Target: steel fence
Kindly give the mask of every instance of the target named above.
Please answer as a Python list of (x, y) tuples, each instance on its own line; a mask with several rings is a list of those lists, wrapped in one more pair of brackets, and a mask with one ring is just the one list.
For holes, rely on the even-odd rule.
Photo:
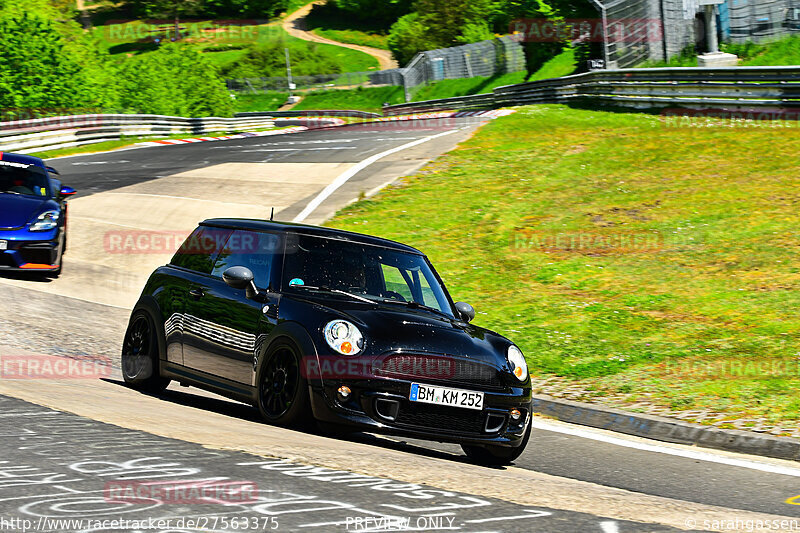
[[(305, 91), (323, 89), (387, 86), (404, 86), (408, 100), (418, 87), (442, 80), (489, 76), (525, 70), (525, 61), (523, 48), (514, 36), (505, 36), (490, 40), (443, 49), (432, 50), (419, 53), (412, 60), (407, 67), (380, 71), (328, 74), (309, 76), (292, 76), (296, 91)], [(289, 81), (287, 77), (263, 77), (255, 78), (228, 79), (226, 84), (230, 92), (256, 94), (271, 91), (287, 92)]]
[(525, 70), (525, 60), (523, 48), (514, 36), (504, 36), (495, 39), (448, 48), (427, 51), (417, 54), (405, 68), (401, 69), (403, 83), (409, 96), (416, 87), (443, 80), (498, 75)]
[(486, 108), (545, 103), (568, 103), (581, 101), (594, 105), (618, 106), (645, 109), (665, 107), (732, 109), (800, 109), (800, 67), (788, 67), (675, 68), (623, 69), (612, 71), (599, 71), (496, 88), (491, 94), (410, 103), (384, 107), (384, 115), (391, 115), (435, 111)]
[[(402, 75), (399, 68), (392, 70), (323, 74), (308, 76), (292, 76), (292, 82), (296, 90), (301, 91), (325, 89), (341, 89), (370, 86), (402, 85)], [(226, 80), (228, 90), (233, 93), (246, 94), (258, 94), (270, 91), (285, 92), (289, 91), (289, 77), (260, 77), (258, 78), (243, 78)]]

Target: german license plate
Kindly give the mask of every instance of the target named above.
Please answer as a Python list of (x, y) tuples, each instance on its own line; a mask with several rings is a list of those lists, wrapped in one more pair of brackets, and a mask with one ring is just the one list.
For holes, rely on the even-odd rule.
[(444, 405), (480, 410), (483, 408), (484, 393), (480, 392), (471, 391), (441, 387), (412, 383), (410, 393), (409, 399), (413, 401), (432, 404)]
[(0, 250), (7, 250), (7, 248), (8, 244), (6, 240), (0, 240)]

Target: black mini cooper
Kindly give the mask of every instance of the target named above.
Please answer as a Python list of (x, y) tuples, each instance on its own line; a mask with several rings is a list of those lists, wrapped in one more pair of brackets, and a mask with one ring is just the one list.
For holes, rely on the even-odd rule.
[(153, 391), (163, 389), (172, 379), (255, 405), (269, 423), (292, 426), (315, 420), (327, 428), (332, 426), (458, 443), (473, 460), (491, 464), (505, 464), (519, 457), (530, 435), (531, 384), (524, 356), (512, 342), (496, 333), (470, 324), (475, 312), (469, 304), (454, 303), (426, 256), (412, 247), (384, 239), (327, 228), (257, 220), (213, 219), (204, 221), (183, 244), (169, 264), (158, 268), (150, 277), (132, 313), (122, 348), (122, 372), (127, 383)]

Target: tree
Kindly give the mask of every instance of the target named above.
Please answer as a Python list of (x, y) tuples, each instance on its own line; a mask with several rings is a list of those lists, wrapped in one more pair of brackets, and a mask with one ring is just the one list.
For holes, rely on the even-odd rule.
[(401, 17), (410, 13), (413, 5), (413, 0), (328, 0), (336, 7), (351, 14), (356, 18), (373, 22), (377, 21), (387, 27), (394, 23)]
[(107, 87), (101, 87), (108, 79), (101, 76), (106, 69), (88, 41), (82, 41), (82, 33), (75, 34), (70, 41), (58, 25), (41, 14), (8, 14), (0, 16), (0, 108), (35, 109), (41, 114), (75, 111), (92, 107), (102, 107), (112, 104), (115, 97), (113, 83)]
[(174, 26), (174, 41), (180, 40), (181, 36), (180, 31), (180, 19), (186, 15), (196, 14), (202, 11), (204, 0), (133, 0), (131, 3), (135, 10), (149, 16), (158, 16), (167, 15), (173, 20)]
[(401, 18), (392, 27), (389, 40), (389, 46), (398, 62), (406, 64), (416, 53), (426, 50), (450, 47), (461, 44), (489, 39), (493, 37), (489, 29), (490, 16), (496, 8), (491, 0), (417, 0), (414, 5), (415, 12)]
[(194, 117), (209, 116), (230, 116), (233, 111), (232, 102), (224, 81), (218, 74), (216, 69), (204, 55), (192, 46), (181, 43), (167, 43), (155, 51), (126, 60), (120, 70), (120, 76), (122, 92), (121, 101), (126, 110), (135, 112)]
[[(493, 28), (497, 31), (508, 32), (514, 20), (523, 19), (539, 19), (546, 20), (568, 27), (569, 21), (577, 19), (596, 20), (599, 14), (593, 4), (588, 0), (499, 0), (492, 18)], [(559, 54), (568, 46), (575, 46), (580, 68), (591, 55), (596, 52), (596, 43), (577, 43), (573, 45), (566, 39), (559, 41), (539, 41), (527, 39), (522, 43), (525, 56), (527, 77), (531, 76), (543, 66), (545, 62)]]

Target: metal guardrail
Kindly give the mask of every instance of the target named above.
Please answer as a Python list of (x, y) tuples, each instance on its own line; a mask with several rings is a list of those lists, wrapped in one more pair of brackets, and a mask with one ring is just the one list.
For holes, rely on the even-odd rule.
[[(216, 132), (251, 131), (279, 126), (299, 125), (298, 120), (276, 118), (274, 113), (222, 118), (217, 117), (195, 118), (175, 117), (158, 115), (110, 114), (59, 116), (44, 118), (0, 122), (0, 151), (13, 151), (23, 153), (72, 147), (119, 139), (126, 136), (189, 134), (200, 135)], [(324, 126), (325, 118), (314, 121), (314, 126)]]
[(381, 116), (380, 114), (362, 111), (352, 110), (313, 110), (293, 111), (249, 112), (236, 113), (234, 116), (238, 118), (243, 117), (339, 117), (362, 118), (377, 118)]
[(486, 108), (543, 103), (564, 103), (581, 100), (596, 104), (638, 108), (683, 107), (708, 107), (728, 109), (755, 108), (800, 108), (800, 66), (782, 67), (677, 68), (629, 69), (600, 71), (495, 88), (492, 94), (476, 95), (387, 106), (383, 110), (385, 115), (444, 110)]

